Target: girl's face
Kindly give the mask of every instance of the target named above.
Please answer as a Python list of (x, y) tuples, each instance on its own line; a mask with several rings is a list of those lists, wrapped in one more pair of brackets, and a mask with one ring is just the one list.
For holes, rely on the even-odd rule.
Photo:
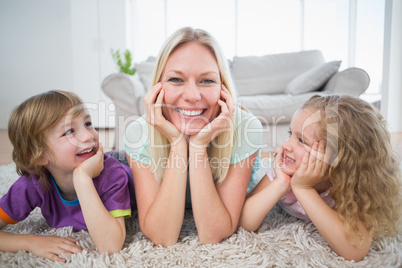
[(214, 119), (220, 113), (220, 107), (218, 103), (220, 96), (221, 87), (220, 72), (215, 58), (211, 51), (206, 47), (194, 42), (190, 42), (179, 47), (169, 56), (161, 78), (162, 86), (165, 92), (163, 114), (167, 120), (173, 123), (181, 133), (188, 135), (193, 135), (198, 133), (203, 127)]
[(292, 119), (290, 124), (289, 137), (286, 141), (282, 146), (284, 153), (283, 158), (284, 166), (282, 170), (291, 177), (296, 172), (299, 167), (306, 152), (310, 152), (312, 147), (314, 143), (319, 141), (321, 136), (320, 131), (319, 125), (320, 115), (319, 110), (318, 112), (314, 112), (308, 109), (297, 110)]
[(46, 166), (50, 172), (57, 172), (64, 175), (72, 174), (73, 170), (84, 161), (95, 154), (98, 148), (99, 138), (98, 134), (92, 125), (91, 118), (87, 110), (85, 109), (77, 116), (66, 115), (56, 126), (48, 131), (47, 135), (47, 144), (51, 150), (50, 154), (46, 158), (47, 162)]

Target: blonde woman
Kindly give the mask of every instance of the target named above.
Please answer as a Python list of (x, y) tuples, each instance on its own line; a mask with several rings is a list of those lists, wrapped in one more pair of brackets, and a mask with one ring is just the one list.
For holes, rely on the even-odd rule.
[(128, 126), (124, 140), (127, 159), (134, 178), (140, 228), (144, 234), (157, 245), (169, 246), (177, 242), (183, 221), (185, 208), (192, 208), (199, 239), (202, 243), (217, 243), (233, 234), (236, 229), (245, 198), (248, 185), (254, 178), (254, 172), (257, 168), (262, 135), (261, 125), (257, 118), (237, 107), (233, 84), (227, 62), (214, 38), (202, 29), (182, 28), (173, 34), (164, 44), (158, 57), (151, 88), (145, 98), (146, 115)]
[(240, 225), (249, 231), (255, 231), (263, 221), (266, 215), (278, 201), (281, 207), (290, 215), (313, 223), (332, 249), (345, 259), (358, 261), (364, 258), (369, 251), (372, 240), (379, 237), (396, 235), (400, 231), (402, 201), (401, 196), (401, 177), (398, 158), (391, 148), (390, 137), (386, 123), (381, 114), (366, 102), (358, 98), (343, 96), (320, 96), (316, 95), (306, 102), (302, 108), (292, 117), (288, 139), (278, 151), (273, 167), (247, 197), (241, 217)]

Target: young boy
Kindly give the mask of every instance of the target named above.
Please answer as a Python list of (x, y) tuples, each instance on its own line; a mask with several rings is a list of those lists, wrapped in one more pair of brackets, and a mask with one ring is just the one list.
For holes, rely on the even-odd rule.
[[(124, 218), (131, 216), (131, 210), (135, 205), (133, 179), (129, 168), (121, 164), (115, 159), (103, 153), (98, 134), (92, 125), (91, 118), (79, 97), (71, 92), (61, 91), (50, 91), (29, 98), (13, 110), (8, 125), (9, 137), (13, 145), (13, 159), (16, 164), (18, 174), (22, 176), (10, 187), (7, 194), (0, 199), (0, 230), (8, 224), (14, 224), (26, 218), (35, 207), (40, 207), (43, 215), (49, 225), (55, 228), (73, 225), (74, 230), (88, 230), (99, 252), (113, 253), (121, 250), (125, 239), (126, 232)], [(69, 255), (83, 251), (73, 238), (64, 238), (55, 236), (23, 235), (8, 233), (0, 231), (0, 250), (11, 252), (22, 250), (28, 250), (38, 256), (47, 258), (53, 261), (66, 262), (59, 255), (64, 253)]]

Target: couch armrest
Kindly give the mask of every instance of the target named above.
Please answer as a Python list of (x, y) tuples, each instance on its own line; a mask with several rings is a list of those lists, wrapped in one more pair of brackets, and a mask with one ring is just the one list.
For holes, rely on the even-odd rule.
[(354, 67), (352, 67), (337, 73), (330, 78), (324, 87), (323, 91), (329, 94), (344, 95), (349, 95), (358, 97), (365, 91), (366, 91), (370, 83), (370, 78), (366, 71), (362, 69)]
[(133, 121), (144, 114), (144, 104), (145, 88), (137, 75), (132, 76), (125, 74), (116, 73), (108, 76), (102, 81), (101, 87), (104, 92), (114, 103), (116, 107), (115, 112), (115, 140), (114, 149), (123, 149), (123, 138), (126, 126)]
[(122, 115), (128, 116), (135, 115), (140, 115), (144, 114), (144, 105), (143, 101), (145, 94), (145, 90), (144, 86), (137, 75), (131, 76), (126, 74), (117, 73), (107, 76), (103, 81), (101, 87), (105, 93), (115, 104), (117, 109), (126, 112)]

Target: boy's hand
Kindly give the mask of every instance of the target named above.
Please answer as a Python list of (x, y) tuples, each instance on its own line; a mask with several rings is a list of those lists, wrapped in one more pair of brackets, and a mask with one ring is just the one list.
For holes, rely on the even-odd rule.
[(325, 142), (321, 140), (320, 142), (315, 142), (310, 153), (306, 152), (303, 158), (302, 162), (300, 166), (293, 176), (291, 182), (292, 188), (296, 187), (301, 188), (314, 188), (314, 186), (322, 181), (325, 177), (328, 171), (329, 167), (329, 152), (325, 150)]
[(59, 255), (64, 254), (70, 255), (82, 252), (82, 248), (76, 244), (77, 240), (70, 238), (66, 238), (55, 236), (49, 236), (29, 235), (27, 241), (29, 247), (29, 251), (37, 256), (46, 258), (52, 261), (62, 262), (66, 262), (66, 259), (60, 257)]
[(95, 155), (94, 155), (83, 162), (74, 170), (74, 174), (87, 174), (90, 178), (94, 178), (98, 176), (102, 171), (104, 167), (103, 165), (104, 157), (103, 148), (101, 143), (99, 143), (98, 149)]

